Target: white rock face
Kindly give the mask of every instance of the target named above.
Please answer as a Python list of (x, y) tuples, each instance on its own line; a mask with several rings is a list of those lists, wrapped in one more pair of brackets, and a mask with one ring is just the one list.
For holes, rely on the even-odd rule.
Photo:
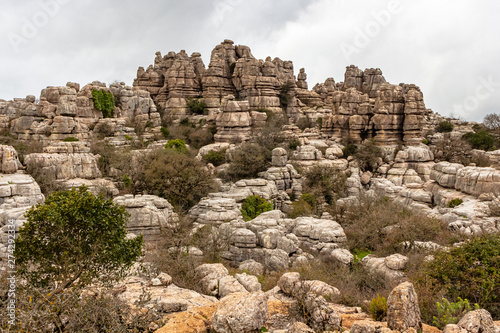
[(214, 330), (219, 333), (248, 332), (258, 331), (263, 326), (266, 319), (268, 309), (267, 306), (267, 298), (264, 293), (259, 292), (257, 293), (233, 293), (221, 299), (217, 310), (212, 317), (212, 322)]
[(174, 226), (178, 219), (177, 214), (173, 212), (173, 208), (167, 200), (153, 195), (127, 195), (114, 198), (114, 202), (125, 207), (130, 216), (127, 227), (128, 231), (137, 234), (143, 234), (146, 241), (156, 241), (160, 239), (161, 235), (161, 230), (165, 230)]
[(9, 174), (15, 173), (15, 172), (23, 167), (19, 160), (17, 152), (13, 147), (5, 145), (0, 145), (0, 173)]
[(56, 179), (72, 179), (77, 178), (92, 179), (99, 178), (102, 176), (97, 166), (97, 156), (89, 153), (56, 154), (39, 153), (25, 155), (25, 161), (28, 171), (29, 171), (35, 168), (44, 170), (50, 174), (54, 175)]
[(12, 229), (10, 222), (12, 220), (16, 230), (18, 230), (26, 220), (24, 216), (25, 212), (35, 204), (43, 202), (45, 198), (36, 182), (30, 175), (22, 173), (16, 173), (14, 174), (0, 174), (0, 258), (5, 257), (7, 253), (8, 239), (8, 231)]
[(385, 277), (385, 279), (389, 281), (396, 282), (400, 281), (407, 276), (405, 274), (401, 269), (395, 269), (393, 268), (405, 267), (408, 258), (398, 254), (383, 258), (378, 258), (372, 255), (368, 255), (362, 259), (362, 263), (368, 270), (381, 275)]
[(440, 185), (447, 188), (455, 188), (455, 184), (457, 179), (456, 174), (457, 176), (458, 171), (464, 168), (464, 166), (460, 164), (447, 162), (440, 162), (435, 164), (431, 172), (430, 179), (436, 181)]
[(230, 198), (207, 198), (202, 200), (189, 211), (189, 215), (195, 219), (195, 222), (202, 224), (217, 225), (237, 219), (242, 217), (242, 215), (238, 205), (234, 199)]
[(228, 270), (221, 264), (204, 264), (199, 266), (195, 269), (196, 275), (200, 282), (203, 292), (210, 295), (217, 296), (219, 293), (219, 288), (220, 280), (226, 276), (228, 276)]
[(477, 196), (487, 193), (498, 193), (500, 190), (500, 170), (492, 168), (466, 167), (457, 171), (455, 188), (465, 193)]

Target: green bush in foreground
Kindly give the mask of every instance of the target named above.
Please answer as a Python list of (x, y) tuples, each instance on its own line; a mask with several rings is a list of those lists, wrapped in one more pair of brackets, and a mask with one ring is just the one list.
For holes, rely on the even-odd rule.
[(114, 204), (112, 200), (93, 195), (83, 186), (77, 189), (52, 193), (43, 203), (31, 208), (26, 214), (27, 221), (20, 230), (15, 243), (15, 254), (18, 274), (27, 280), (30, 285), (38, 287), (52, 287), (60, 291), (73, 286), (83, 287), (97, 281), (112, 281), (122, 277), (125, 272), (141, 254), (143, 242), (142, 235), (130, 240), (126, 239), (127, 232), (126, 228), (128, 215), (124, 207)]
[(442, 302), (436, 302), (438, 316), (433, 316), (433, 324), (440, 329), (443, 329), (446, 325), (451, 324), (457, 324), (460, 319), (469, 311), (479, 309), (479, 305), (475, 303), (473, 308), (470, 304), (468, 300), (458, 297), (457, 302), (450, 302), (443, 297)]
[(184, 140), (178, 139), (168, 141), (165, 145), (166, 150), (167, 149), (171, 149), (175, 150), (180, 153), (188, 153), (188, 150)]
[(382, 321), (387, 315), (387, 299), (379, 294), (371, 300), (369, 304), (369, 312), (372, 318), (376, 321)]
[(204, 155), (203, 158), (206, 162), (211, 163), (216, 167), (221, 165), (225, 163), (226, 161), (226, 149), (224, 149), (220, 151), (211, 151)]
[(489, 311), (495, 319), (500, 316), (500, 236), (496, 235), (488, 235), (465, 242), (462, 246), (451, 248), (449, 251), (436, 253), (434, 260), (427, 264), (424, 273), (430, 280), (435, 292), (445, 290), (445, 296), (449, 299), (467, 299), (472, 302), (478, 303), (480, 307)]
[(269, 211), (273, 209), (273, 204), (258, 195), (250, 196), (246, 198), (243, 202), (241, 210), (244, 220), (247, 221), (251, 220), (258, 216), (264, 212)]

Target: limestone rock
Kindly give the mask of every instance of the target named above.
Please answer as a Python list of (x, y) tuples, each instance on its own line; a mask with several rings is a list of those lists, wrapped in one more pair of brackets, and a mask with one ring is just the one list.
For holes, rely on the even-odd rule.
[(264, 271), (264, 266), (260, 263), (259, 263), (254, 260), (250, 259), (240, 263), (239, 268), (238, 266), (239, 270), (246, 271), (250, 274), (260, 276), (258, 275), (263, 275)]
[(444, 162), (440, 162), (435, 164), (431, 172), (430, 177), (431, 180), (435, 180), (438, 184), (444, 187), (451, 188), (455, 188), (456, 179), (457, 172), (463, 168), (464, 166), (460, 164), (454, 163)]
[(499, 191), (500, 187), (500, 170), (492, 168), (466, 167), (457, 171), (457, 176), (455, 187), (456, 189), (468, 194), (476, 196), (486, 193), (495, 193)]
[(221, 264), (205, 264), (198, 266), (195, 270), (197, 278), (200, 280), (200, 284), (204, 293), (215, 296), (219, 294), (219, 286), (220, 280), (224, 277), (229, 275), (227, 269)]
[(89, 153), (57, 154), (35, 153), (25, 156), (25, 162), (28, 172), (36, 168), (44, 170), (50, 174), (54, 175), (55, 179), (70, 179), (77, 178), (90, 179), (101, 178), (101, 173), (97, 166), (97, 156)]
[(173, 212), (173, 207), (166, 199), (151, 195), (126, 195), (114, 198), (114, 202), (125, 207), (130, 216), (128, 220), (127, 230), (135, 234), (143, 234), (146, 241), (159, 241), (161, 238), (161, 234), (162, 230), (166, 230), (175, 226), (178, 220), (177, 214)]
[(267, 314), (267, 297), (262, 293), (233, 293), (221, 299), (217, 310), (212, 317), (212, 324), (215, 332), (222, 333), (241, 332), (243, 333), (248, 332), (248, 333), (259, 330), (264, 324)]
[(222, 298), (232, 293), (244, 293), (248, 292), (246, 288), (234, 277), (230, 275), (227, 275), (219, 279), (219, 290), (218, 295), (221, 299)]
[(480, 332), (489, 333), (493, 333), (497, 332), (493, 321), (490, 313), (483, 309), (471, 311), (466, 314), (462, 318), (458, 323), (458, 327), (464, 330), (469, 333), (482, 333)]
[(189, 215), (194, 218), (195, 222), (205, 225), (219, 225), (242, 217), (241, 212), (234, 198), (207, 198), (201, 200), (189, 211)]
[(241, 273), (243, 274), (236, 274), (235, 277), (242, 286), (249, 292), (256, 292), (261, 291), (261, 285), (258, 281), (257, 277), (253, 275), (249, 275), (245, 273)]
[(22, 165), (18, 159), (18, 155), (16, 151), (13, 147), (5, 145), (0, 145), (0, 173), (11, 174), (22, 168)]
[(410, 282), (403, 282), (392, 290), (387, 300), (387, 321), (389, 329), (400, 331), (402, 332), (412, 328), (418, 331), (422, 331), (422, 325), (420, 311), (417, 296), (413, 286)]
[(287, 165), (287, 153), (285, 149), (283, 148), (276, 148), (272, 150), (272, 166), (277, 167), (283, 167)]
[[(405, 274), (401, 269), (393, 269), (404, 266), (404, 264), (409, 259), (400, 255), (393, 255), (386, 258), (378, 258), (372, 255), (368, 255), (363, 258), (362, 263), (368, 270), (381, 275), (387, 280), (391, 282), (398, 282), (407, 276)], [(391, 267), (387, 266), (388, 263)]]

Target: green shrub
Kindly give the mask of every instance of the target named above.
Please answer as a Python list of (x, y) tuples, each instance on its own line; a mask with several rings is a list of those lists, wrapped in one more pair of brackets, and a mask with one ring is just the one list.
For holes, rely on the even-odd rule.
[(435, 293), (441, 290), (445, 290), (445, 297), (449, 299), (455, 299), (462, 298), (478, 304), (482, 308), (488, 310), (494, 318), (498, 318), (500, 314), (500, 236), (496, 235), (488, 235), (467, 241), (458, 247), (454, 247), (446, 251), (437, 252), (434, 256), (434, 260), (426, 264), (423, 271)]
[(371, 316), (373, 320), (378, 321), (383, 321), (384, 319), (387, 315), (387, 299), (379, 294), (377, 294), (377, 296), (373, 298), (372, 299), (369, 304), (368, 308)]
[(123, 183), (125, 187), (130, 187), (132, 184), (132, 180), (126, 173), (123, 177)]
[(454, 208), (458, 206), (463, 203), (463, 200), (459, 198), (455, 198), (451, 200), (450, 200), (447, 205), (448, 208)]
[(466, 140), (474, 149), (479, 149), (487, 151), (496, 149), (495, 144), (495, 137), (486, 130), (480, 130), (474, 133), (473, 132), (469, 132), (463, 135), (462, 139)]
[(190, 127), (195, 128), (195, 125), (191, 123), (188, 117), (184, 117), (186, 118), (180, 119), (182, 120), (178, 123), (182, 126)]
[(321, 117), (319, 117), (316, 121), (316, 123), (319, 129), (322, 129), (323, 122), (323, 118)]
[(172, 149), (180, 153), (188, 154), (188, 150), (184, 140), (178, 139), (168, 141), (165, 145), (165, 148), (168, 149)]
[(352, 144), (347, 144), (343, 149), (343, 158), (347, 159), (348, 157), (353, 155), (357, 152), (358, 148), (356, 145)]
[(169, 128), (163, 127), (160, 128), (161, 133), (166, 140), (170, 135), (170, 131), (167, 129)]
[(67, 137), (63, 139), (63, 142), (75, 142), (79, 141), (79, 139), (74, 137)]
[(338, 199), (345, 196), (347, 178), (345, 174), (341, 173), (332, 167), (314, 166), (305, 173), (305, 182), (304, 180), (305, 189), (315, 198), (315, 206), (319, 204), (320, 199), (329, 204), (333, 204)]
[(199, 98), (188, 98), (186, 104), (187, 102), (187, 106), (192, 113), (199, 114), (205, 114), (207, 109), (207, 104)]
[(437, 132), (443, 133), (447, 133), (452, 132), (454, 128), (453, 124), (447, 121), (443, 121), (439, 123), (436, 129)]
[(292, 99), (291, 91), (293, 87), (293, 83), (289, 81), (287, 82), (281, 86), (279, 95), (280, 103), (280, 107), (285, 110), (288, 106)]
[(295, 150), (300, 146), (301, 146), (300, 140), (296, 139), (291, 141), (290, 141), (288, 146), (290, 150)]
[(150, 193), (167, 199), (177, 210), (186, 211), (215, 188), (213, 176), (206, 168), (205, 164), (186, 154), (180, 152), (175, 149), (160, 149), (152, 152), (146, 156), (139, 170), (134, 170), (136, 173), (133, 178), (136, 183), (139, 190), (146, 190)]
[(123, 277), (127, 270), (141, 254), (143, 242), (141, 235), (133, 239), (126, 239), (128, 214), (124, 207), (116, 204), (110, 199), (95, 196), (82, 185), (81, 188), (53, 193), (43, 203), (31, 208), (26, 214), (27, 221), (20, 230), (15, 243), (15, 254), (18, 274), (27, 280), (29, 285), (37, 287), (50, 287), (59, 292), (69, 288), (84, 287), (95, 282), (106, 282)]
[(427, 139), (423, 139), (422, 142), (423, 144), (428, 145), (429, 144), (429, 140)]
[(241, 210), (244, 220), (248, 221), (253, 219), (264, 212), (269, 211), (273, 209), (273, 204), (258, 195), (253, 195), (255, 196), (250, 196), (244, 199)]
[(133, 138), (129, 135), (125, 135), (124, 138), (129, 141), (133, 140)]
[[(442, 222), (414, 212), (396, 203), (384, 198), (379, 198), (361, 197), (359, 203), (348, 207), (344, 213), (338, 217), (338, 221), (343, 227), (347, 237), (349, 249), (353, 251), (356, 249), (365, 249), (374, 253), (379, 256), (383, 256), (398, 252), (409, 252), (413, 247), (414, 241), (431, 241), (447, 246), (447, 242), (450, 238), (450, 232)], [(409, 242), (405, 249), (401, 248), (401, 242)]]
[(226, 161), (226, 149), (224, 149), (220, 151), (210, 151), (202, 157), (206, 162), (211, 163), (215, 166), (219, 166), (225, 163)]
[(229, 180), (236, 180), (250, 178), (256, 178), (259, 172), (265, 171), (269, 167), (272, 156), (271, 157), (271, 152), (264, 147), (253, 143), (245, 143), (238, 148), (231, 151), (229, 158), (230, 164), (223, 177)]
[(443, 297), (442, 302), (436, 302), (438, 316), (433, 316), (433, 325), (442, 330), (446, 325), (451, 324), (457, 324), (462, 317), (468, 312), (472, 310), (479, 310), (479, 305), (474, 303), (474, 307), (471, 307), (468, 300), (458, 297), (457, 302), (453, 303), (444, 298)]
[(114, 116), (115, 102), (114, 98), (111, 92), (103, 90), (92, 89), (92, 94), (94, 105), (96, 109), (102, 112), (104, 118), (111, 118)]
[(355, 159), (358, 161), (359, 166), (362, 171), (369, 171), (373, 172), (377, 170), (379, 163), (380, 159), (383, 157), (382, 150), (376, 145), (374, 140), (369, 140), (358, 147), (358, 148), (354, 154)]

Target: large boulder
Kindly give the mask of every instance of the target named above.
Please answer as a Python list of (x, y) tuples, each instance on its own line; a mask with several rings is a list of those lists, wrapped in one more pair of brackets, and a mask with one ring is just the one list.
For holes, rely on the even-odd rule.
[(212, 317), (212, 324), (216, 333), (231, 333), (236, 332), (247, 333), (258, 331), (264, 325), (266, 318), (268, 309), (267, 304), (267, 298), (264, 293), (233, 293), (221, 299), (217, 310)]
[(18, 159), (18, 155), (16, 151), (13, 147), (5, 145), (0, 145), (0, 173), (11, 174), (22, 168), (22, 165)]
[(408, 282), (403, 282), (392, 290), (387, 300), (387, 324), (390, 329), (404, 332), (411, 328), (415, 329), (417, 331), (422, 331), (421, 315), (418, 303), (418, 298), (412, 283)]

